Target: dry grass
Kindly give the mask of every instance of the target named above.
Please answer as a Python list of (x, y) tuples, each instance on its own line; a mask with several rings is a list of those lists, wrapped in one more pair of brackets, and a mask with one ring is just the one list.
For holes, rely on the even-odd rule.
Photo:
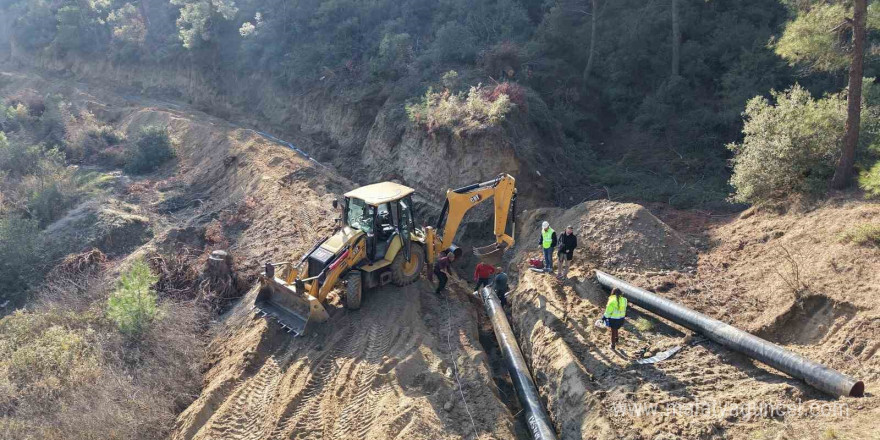
[(0, 439), (155, 439), (167, 437), (179, 412), (196, 398), (201, 384), (201, 374), (207, 338), (204, 325), (210, 312), (196, 301), (164, 299), (165, 314), (135, 339), (123, 336), (105, 316), (103, 308), (113, 282), (102, 269), (106, 265), (98, 253), (90, 252), (69, 258), (53, 271), (54, 277), (40, 290), (35, 308), (5, 317), (0, 321), (0, 378)]
[(858, 245), (876, 246), (880, 246), (880, 223), (868, 223), (856, 226), (845, 231), (839, 236), (840, 240), (844, 242), (851, 242)]

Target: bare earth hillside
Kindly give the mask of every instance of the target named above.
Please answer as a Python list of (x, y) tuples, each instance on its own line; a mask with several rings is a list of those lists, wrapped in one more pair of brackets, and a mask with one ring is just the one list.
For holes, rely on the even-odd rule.
[[(880, 413), (874, 390), (878, 383), (880, 324), (877, 305), (880, 264), (876, 247), (863, 247), (839, 241), (840, 232), (877, 217), (877, 205), (856, 201), (836, 200), (805, 214), (759, 214), (743, 219), (726, 219), (726, 223), (703, 232), (698, 263), (691, 258), (697, 251), (681, 236), (639, 206), (606, 202), (588, 202), (568, 210), (530, 211), (523, 215), (518, 285), (513, 298), (514, 320), (524, 348), (555, 421), (563, 434), (570, 425), (573, 438), (869, 438), (879, 438), (873, 422)], [(607, 295), (595, 282), (592, 271), (597, 267), (716, 318), (720, 319), (865, 381), (868, 397), (832, 399), (801, 382), (633, 307), (622, 333), (623, 354), (611, 351), (607, 332), (592, 325), (602, 315)], [(537, 228), (545, 218), (558, 230), (572, 223), (582, 246), (569, 280), (563, 283), (550, 276), (525, 270), (523, 256), (538, 257)], [(671, 358), (653, 365), (634, 365), (632, 360), (653, 355), (675, 346), (683, 348)], [(797, 294), (789, 287), (795, 275), (801, 284)], [(596, 423), (603, 429), (578, 429)], [(609, 258), (608, 249), (619, 250)]]
[[(585, 202), (568, 210), (552, 208), (531, 209), (521, 214), (511, 273), (516, 281), (511, 298), (512, 323), (554, 425), (562, 439), (876, 439), (880, 405), (875, 391), (880, 384), (880, 305), (880, 255), (877, 248), (841, 241), (841, 234), (878, 218), (879, 205), (841, 197), (805, 213), (761, 213), (682, 225), (683, 214), (672, 228), (640, 205), (600, 201)], [(184, 104), (113, 94), (97, 86), (18, 73), (3, 73), (4, 88), (58, 94), (129, 135), (150, 124), (168, 127), (178, 156), (153, 174), (135, 178), (117, 175), (109, 198), (81, 204), (48, 229), (59, 236), (76, 235), (75, 246), (106, 246), (115, 263), (154, 251), (171, 254), (185, 250), (197, 262), (213, 249), (229, 249), (242, 282), (241, 297), (209, 327), (201, 393), (178, 401), (180, 414), (170, 430), (173, 439), (392, 439), (523, 438), (510, 388), (498, 379), (499, 358), (479, 305), (462, 280), (453, 279), (446, 297), (433, 295), (433, 285), (423, 280), (405, 288), (386, 287), (367, 294), (361, 311), (346, 311), (334, 294), (329, 301), (331, 319), (305, 338), (294, 338), (252, 312), (253, 283), (262, 263), (296, 257), (335, 228), (330, 201), (355, 185), (356, 176), (344, 176), (248, 129), (187, 108)], [(801, 382), (634, 308), (622, 333), (622, 353), (609, 350), (607, 333), (593, 325), (603, 311), (606, 295), (592, 279), (596, 267), (866, 381), (867, 398), (829, 398)], [(570, 223), (581, 239), (575, 265), (567, 282), (526, 270), (525, 259), (538, 256), (538, 224), (547, 219), (559, 233)], [(673, 357), (653, 365), (633, 365), (633, 361), (677, 346), (683, 347)], [(394, 152), (372, 152), (368, 159), (386, 163)], [(430, 141), (405, 144), (414, 151), (436, 146)], [(428, 172), (432, 182), (455, 170)]]

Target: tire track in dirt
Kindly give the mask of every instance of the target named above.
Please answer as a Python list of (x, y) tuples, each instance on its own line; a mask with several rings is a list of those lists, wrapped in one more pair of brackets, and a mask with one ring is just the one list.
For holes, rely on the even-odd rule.
[[(338, 339), (331, 352), (317, 368), (302, 391), (288, 407), (289, 416), (282, 416), (272, 437), (297, 438), (326, 438), (332, 434), (334, 438), (365, 438), (377, 415), (374, 403), (386, 392), (384, 382), (380, 382), (376, 390), (376, 378), (384, 357), (399, 355), (391, 351), (406, 332), (403, 327), (395, 324), (400, 320), (401, 311), (405, 305), (403, 301), (374, 301), (361, 311), (352, 313), (354, 318), (347, 323), (345, 334)], [(380, 312), (386, 319), (363, 320), (362, 316)]]
[(275, 393), (276, 388), (281, 377), (279, 366), (273, 358), (269, 358), (263, 365), (258, 373), (240, 383), (227, 401), (228, 402), (216, 415), (216, 422), (212, 423), (206, 437), (211, 438), (228, 438), (244, 440), (260, 439), (270, 426), (263, 416), (271, 406)]

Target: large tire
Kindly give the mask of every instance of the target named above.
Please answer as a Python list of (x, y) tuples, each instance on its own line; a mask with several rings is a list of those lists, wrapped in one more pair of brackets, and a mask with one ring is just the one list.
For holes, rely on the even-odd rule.
[(350, 310), (357, 310), (361, 307), (362, 293), (362, 279), (360, 271), (352, 270), (345, 277), (345, 307)]
[(396, 286), (404, 286), (415, 282), (420, 276), (425, 260), (425, 255), (424, 250), (421, 245), (413, 243), (411, 247), (410, 262), (406, 261), (402, 248), (397, 254), (391, 265), (392, 281)]

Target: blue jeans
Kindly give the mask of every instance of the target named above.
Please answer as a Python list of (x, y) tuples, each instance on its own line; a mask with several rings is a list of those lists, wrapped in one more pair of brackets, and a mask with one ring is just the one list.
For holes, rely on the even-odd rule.
[(553, 262), (552, 257), (553, 253), (553, 249), (552, 247), (550, 248), (543, 248), (543, 253), (545, 266), (545, 270), (552, 272), (553, 266)]

